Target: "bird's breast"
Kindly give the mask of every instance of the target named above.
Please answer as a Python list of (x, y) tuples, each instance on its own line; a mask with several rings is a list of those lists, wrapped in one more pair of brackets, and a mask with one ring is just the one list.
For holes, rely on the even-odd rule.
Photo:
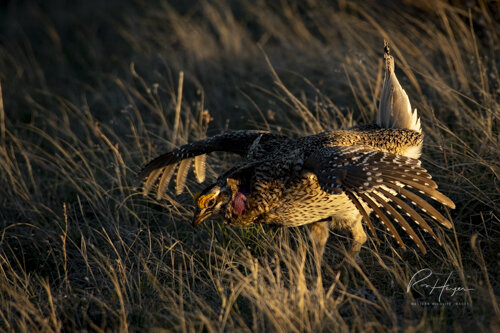
[(280, 202), (275, 205), (269, 212), (267, 222), (284, 226), (298, 226), (311, 223), (331, 217), (335, 220), (351, 220), (356, 218), (359, 214), (358, 210), (350, 200), (345, 193), (335, 194), (330, 194), (322, 190), (315, 175), (311, 173), (307, 173), (301, 178), (294, 181), (290, 181), (284, 189)]

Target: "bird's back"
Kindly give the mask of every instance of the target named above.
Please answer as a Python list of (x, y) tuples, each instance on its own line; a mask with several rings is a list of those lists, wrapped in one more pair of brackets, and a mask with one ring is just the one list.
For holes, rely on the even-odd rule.
[[(265, 223), (286, 226), (297, 226), (307, 224), (330, 217), (340, 221), (356, 218), (359, 214), (357, 208), (345, 193), (340, 190), (336, 193), (329, 193), (324, 191), (319, 184), (317, 176), (304, 163), (319, 149), (338, 147), (356, 147), (375, 152), (383, 152), (401, 155), (407, 150), (421, 145), (423, 137), (421, 133), (407, 129), (386, 129), (374, 124), (361, 126), (347, 130), (326, 131), (315, 135), (299, 138), (294, 140), (290, 139), (272, 142), (271, 148), (266, 147), (266, 158), (262, 159), (263, 153), (256, 152), (256, 156), (261, 159), (256, 166), (252, 181), (257, 184), (247, 200), (258, 200), (262, 213), (257, 216), (252, 216), (253, 221), (239, 221), (238, 224), (251, 224), (258, 220)], [(331, 156), (332, 161), (339, 162), (338, 169), (348, 170), (347, 160), (341, 162), (350, 154), (349, 150), (338, 149), (335, 155)]]

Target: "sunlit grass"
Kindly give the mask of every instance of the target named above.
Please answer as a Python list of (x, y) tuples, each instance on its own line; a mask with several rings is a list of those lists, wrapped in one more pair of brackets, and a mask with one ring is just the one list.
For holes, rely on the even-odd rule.
[[(77, 45), (59, 32), (61, 16), (42, 15), (45, 9), (27, 4), (39, 19), (51, 43), (28, 38), (22, 43), (13, 40), (0, 45), (0, 67), (3, 98), (0, 108), (0, 327), (6, 331), (121, 330), (165, 329), (179, 331), (378, 331), (468, 329), (491, 331), (499, 325), (500, 234), (499, 157), (500, 78), (499, 73), (499, 25), (491, 4), (481, 2), (469, 10), (439, 1), (417, 1), (393, 7), (344, 1), (330, 7), (318, 1), (289, 4), (205, 2), (185, 8), (160, 1), (135, 5), (118, 15), (96, 19), (114, 32), (121, 49), (106, 49), (107, 40), (82, 25)], [(402, 84), (421, 117), (425, 136), (423, 163), (436, 180), (441, 191), (453, 199), (458, 209), (441, 211), (455, 221), (453, 230), (434, 228), (443, 245), (422, 234), (428, 253), (424, 256), (405, 238), (409, 249), (403, 252), (378, 224), (380, 246), (369, 240), (361, 253), (362, 264), (351, 262), (336, 270), (349, 243), (349, 235), (334, 232), (328, 243), (321, 275), (313, 262), (307, 228), (277, 229), (259, 226), (239, 230), (214, 221), (193, 229), (189, 223), (192, 212), (192, 195), (202, 187), (191, 176), (186, 193), (161, 200), (144, 196), (134, 185), (134, 176), (144, 162), (172, 147), (229, 129), (258, 128), (297, 136), (374, 121), (382, 79), (382, 40), (390, 41)], [(429, 267), (443, 279), (451, 272), (450, 286), (472, 289), (444, 299), (468, 305), (421, 306), (422, 302), (436, 302), (438, 296), (406, 291), (413, 273)], [(234, 157), (223, 154), (209, 157), (208, 182), (230, 165)], [(78, 46), (86, 51), (65, 49), (66, 45)]]

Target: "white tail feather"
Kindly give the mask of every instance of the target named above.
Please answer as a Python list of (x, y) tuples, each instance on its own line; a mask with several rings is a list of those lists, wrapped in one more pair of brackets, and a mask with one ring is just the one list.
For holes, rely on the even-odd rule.
[(385, 50), (384, 58), (385, 60), (385, 76), (379, 108), (377, 119), (377, 124), (384, 128), (397, 128), (414, 130), (421, 133), (421, 124), (416, 109), (412, 112), (410, 101), (406, 93), (402, 88), (394, 72), (394, 59), (390, 54), (389, 48), (386, 41), (384, 50)]

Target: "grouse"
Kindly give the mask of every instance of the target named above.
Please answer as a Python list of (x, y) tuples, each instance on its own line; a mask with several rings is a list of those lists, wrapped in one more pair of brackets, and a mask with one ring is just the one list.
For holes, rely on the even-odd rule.
[(176, 194), (182, 193), (189, 168), (193, 165), (194, 174), (199, 182), (204, 182), (206, 154), (219, 151), (239, 154), (243, 160), (219, 176), (216, 182), (205, 188), (195, 199), (196, 207), (193, 220), (195, 226), (212, 216), (219, 215), (230, 225), (245, 226), (260, 223), (291, 227), (309, 224), (311, 228), (311, 238), (321, 259), (331, 227), (349, 230), (353, 238), (350, 254), (356, 256), (367, 239), (362, 220), (378, 241), (370, 216), (372, 212), (404, 250), (405, 246), (393, 222), (409, 235), (422, 252), (426, 252), (424, 245), (408, 221), (416, 224), (441, 244), (431, 227), (421, 214), (429, 216), (448, 229), (453, 224), (423, 198), (427, 197), (451, 208), (455, 208), (453, 201), (437, 190), (437, 185), (427, 171), (421, 165), (420, 157), (423, 140), (421, 125), (417, 110), (412, 111), (408, 97), (398, 81), (394, 71), (394, 60), (386, 43), (384, 50), (385, 75), (376, 123), (356, 126), (345, 130), (330, 130), (309, 136), (293, 138), (264, 131), (245, 130), (228, 132), (181, 146), (154, 159), (143, 167), (137, 176), (140, 181), (144, 180), (144, 194), (149, 193), (157, 182), (157, 198), (161, 199), (176, 171)]

